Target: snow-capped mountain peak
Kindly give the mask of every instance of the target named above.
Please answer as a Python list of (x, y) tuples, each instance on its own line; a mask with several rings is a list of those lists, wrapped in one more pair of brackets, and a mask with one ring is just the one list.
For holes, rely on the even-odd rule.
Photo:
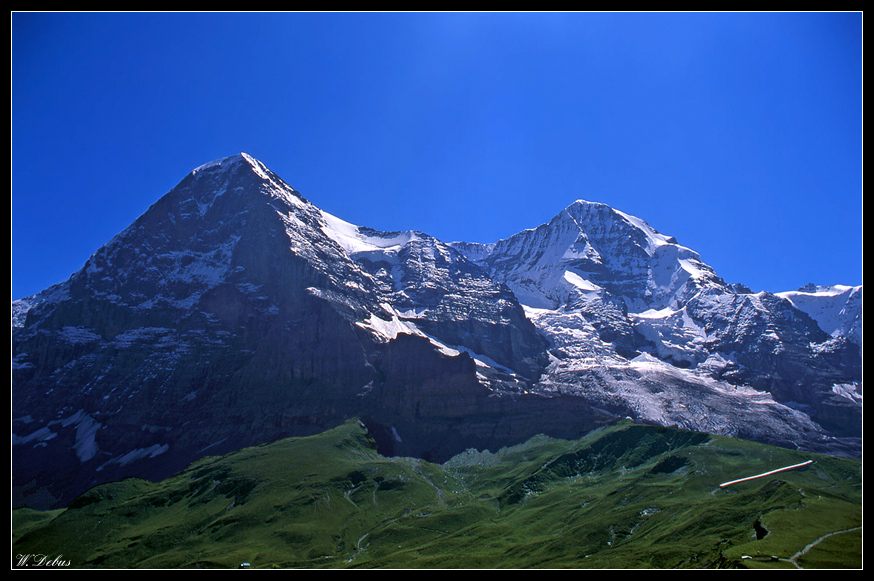
[[(208, 209), (214, 199), (229, 191), (247, 192), (252, 193), (257, 191), (272, 198), (276, 198), (282, 204), (288, 203), (300, 207), (310, 206), (309, 202), (298, 192), (258, 160), (245, 152), (222, 158), (203, 164), (190, 172), (183, 184), (189, 180), (200, 185), (197, 189), (211, 199), (197, 199), (198, 211), (202, 214)], [(253, 181), (260, 181), (262, 187), (258, 188), (251, 187)]]
[(192, 170), (192, 173), (198, 173), (208, 169), (219, 168), (227, 168), (230, 166), (240, 163), (261, 164), (259, 162), (244, 152), (238, 154), (217, 159), (203, 164)]
[(204, 172), (208, 170), (231, 171), (236, 171), (241, 165), (252, 170), (263, 179), (272, 179), (275, 175), (259, 160), (244, 152), (221, 158), (205, 163), (194, 169), (191, 173), (196, 174)]
[(455, 245), (471, 258), (489, 270), (495, 278), (509, 285), (526, 305), (537, 308), (554, 308), (572, 303), (578, 298), (579, 291), (585, 293), (604, 288), (616, 297), (623, 297), (629, 310), (636, 312), (678, 306), (703, 287), (724, 284), (711, 268), (702, 262), (696, 252), (678, 244), (673, 237), (661, 234), (643, 220), (600, 203), (576, 200), (547, 223), (489, 245)]

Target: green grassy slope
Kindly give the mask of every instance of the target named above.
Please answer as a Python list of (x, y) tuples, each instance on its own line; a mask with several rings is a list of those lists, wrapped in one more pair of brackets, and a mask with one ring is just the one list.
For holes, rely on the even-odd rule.
[[(602, 429), (576, 442), (540, 438), (494, 453), (469, 451), (440, 466), (411, 458), (380, 457), (363, 425), (355, 420), (319, 435), (285, 440), (199, 461), (181, 473), (158, 484), (132, 479), (93, 488), (65, 509), (44, 513), (23, 509), (13, 511), (13, 555), (61, 555), (74, 567), (132, 568), (233, 567), (248, 561), (253, 567), (470, 568), (861, 567), (862, 475), (861, 462), (808, 454), (727, 438), (627, 423)], [(720, 483), (812, 459), (813, 465), (720, 489)]]

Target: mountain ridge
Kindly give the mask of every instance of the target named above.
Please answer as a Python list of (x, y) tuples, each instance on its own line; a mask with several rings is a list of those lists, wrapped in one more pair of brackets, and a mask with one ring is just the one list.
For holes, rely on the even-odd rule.
[[(786, 297), (741, 292), (726, 283), (692, 251), (634, 218), (601, 204), (575, 201), (548, 223), (490, 245), (448, 244), (415, 231), (383, 232), (352, 224), (321, 210), (254, 158), (244, 152), (198, 166), (140, 217), (101, 248), (69, 279), (27, 300), (13, 301), (13, 458), (16, 498), (49, 506), (64, 502), (96, 482), (133, 475), (162, 478), (203, 454), (321, 431), (361, 415), (386, 452), (438, 459), (470, 447), (493, 448), (541, 433), (570, 438), (627, 415), (660, 425), (677, 425), (852, 456), (861, 449), (861, 357), (849, 333), (828, 334)], [(861, 287), (855, 300), (861, 313)]]

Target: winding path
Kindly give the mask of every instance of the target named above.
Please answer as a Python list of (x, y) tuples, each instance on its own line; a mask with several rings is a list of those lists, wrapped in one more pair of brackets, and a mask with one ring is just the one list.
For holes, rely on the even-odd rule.
[(789, 561), (799, 569), (804, 569), (797, 563), (797, 559), (826, 538), (836, 535), (850, 532), (860, 530), (863, 526), (859, 526), (851, 528), (832, 532), (831, 532), (821, 536), (787, 559)]

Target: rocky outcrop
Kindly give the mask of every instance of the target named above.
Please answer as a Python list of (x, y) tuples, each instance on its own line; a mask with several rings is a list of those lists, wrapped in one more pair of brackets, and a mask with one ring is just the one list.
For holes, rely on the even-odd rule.
[(391, 305), (400, 318), (426, 334), (453, 348), (467, 350), (512, 371), (529, 383), (536, 382), (546, 364), (546, 341), (528, 319), (515, 295), (504, 285), (495, 281), (481, 268), (451, 246), (420, 232), (382, 232), (350, 225), (330, 217), (329, 222), (334, 226), (326, 232), (341, 243), (352, 258), (379, 283), (381, 302)]
[(705, 347), (707, 353), (727, 353), (735, 363), (732, 369), (720, 372), (720, 378), (736, 384), (749, 385), (773, 395), (775, 400), (805, 409), (812, 418), (837, 434), (861, 437), (861, 406), (850, 398), (842, 397), (833, 391), (839, 385), (862, 385), (862, 361), (858, 346), (840, 338), (834, 338), (821, 329), (816, 322), (785, 299), (770, 293), (723, 295), (703, 293), (688, 302), (687, 309), (691, 317), (700, 322), (708, 338)]

